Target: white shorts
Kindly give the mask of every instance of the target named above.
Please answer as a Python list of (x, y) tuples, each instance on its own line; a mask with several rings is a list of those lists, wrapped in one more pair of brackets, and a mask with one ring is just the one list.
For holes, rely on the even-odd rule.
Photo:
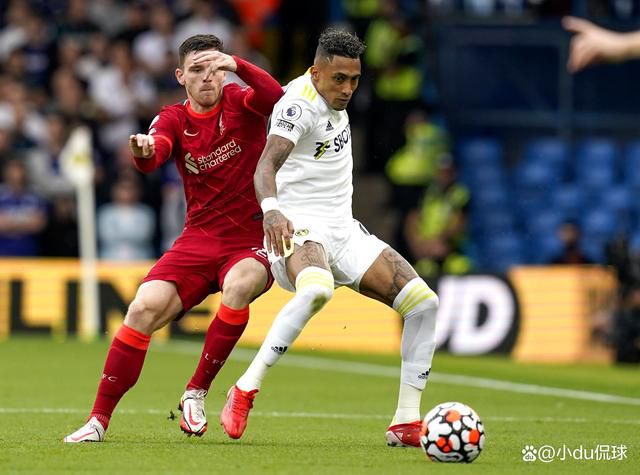
[[(347, 286), (358, 292), (361, 278), (381, 253), (388, 245), (374, 235), (370, 234), (359, 221), (353, 219), (351, 224), (341, 228), (331, 228), (326, 224), (314, 219), (289, 217), (294, 226), (295, 231), (292, 241), (301, 246), (307, 241), (317, 242), (323, 246), (334, 278), (334, 287)], [(284, 257), (269, 253), (268, 255), (273, 275), (277, 283), (284, 289), (295, 292), (295, 288), (288, 278)]]

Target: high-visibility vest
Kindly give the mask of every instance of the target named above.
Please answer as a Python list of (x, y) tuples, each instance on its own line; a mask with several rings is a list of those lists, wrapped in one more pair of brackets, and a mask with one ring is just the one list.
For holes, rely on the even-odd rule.
[(449, 152), (449, 146), (448, 137), (445, 131), (436, 125), (428, 122), (420, 122), (407, 129), (405, 145), (394, 153), (390, 158), (385, 167), (385, 171), (392, 184), (403, 186), (426, 186), (430, 182), (434, 175), (441, 157)]

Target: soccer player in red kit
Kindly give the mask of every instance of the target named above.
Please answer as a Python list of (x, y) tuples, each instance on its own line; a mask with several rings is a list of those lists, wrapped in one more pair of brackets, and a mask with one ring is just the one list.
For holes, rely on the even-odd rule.
[[(183, 413), (180, 425), (186, 434), (201, 436), (207, 429), (204, 399), (212, 382), (246, 327), (249, 316), (249, 303), (271, 287), (272, 279), (263, 245), (262, 213), (253, 189), (253, 175), (266, 139), (266, 118), (283, 93), (281, 86), (265, 71), (239, 58), (222, 53), (222, 42), (214, 35), (196, 35), (185, 40), (179, 48), (180, 67), (176, 69), (177, 80), (186, 90), (188, 99), (183, 103), (164, 107), (152, 122), (148, 133), (132, 135), (129, 141), (136, 165), (142, 172), (151, 172), (173, 157), (183, 180), (187, 204), (187, 217), (182, 234), (145, 277), (128, 309), (124, 322), (111, 344), (93, 408), (85, 425), (65, 438), (64, 442), (102, 441), (117, 403), (139, 377), (152, 333), (201, 302), (208, 294), (222, 291), (221, 305), (207, 332), (203, 350), (197, 369), (188, 384), (179, 406)], [(243, 88), (236, 84), (224, 85), (226, 71), (234, 71), (248, 86)]]

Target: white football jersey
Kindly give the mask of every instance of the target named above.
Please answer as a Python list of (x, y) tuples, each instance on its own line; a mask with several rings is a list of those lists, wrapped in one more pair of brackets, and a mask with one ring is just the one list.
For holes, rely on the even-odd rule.
[(272, 114), (269, 133), (280, 136), (292, 141), (295, 145), (289, 156), (276, 175), (277, 197), (283, 214), (287, 215), (317, 218), (333, 226), (346, 226), (352, 223), (352, 196), (353, 192), (352, 177), (353, 163), (349, 119), (346, 111), (337, 111), (331, 108), (316, 90), (311, 80), (311, 76), (309, 72), (288, 83), (285, 93), (275, 106)]

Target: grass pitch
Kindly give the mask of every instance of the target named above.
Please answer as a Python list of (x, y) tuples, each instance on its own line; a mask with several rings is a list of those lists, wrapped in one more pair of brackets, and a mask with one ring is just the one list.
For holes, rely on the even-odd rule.
[[(466, 472), (471, 473), (640, 473), (640, 367), (526, 365), (495, 357), (457, 357), (436, 353), (432, 375), (423, 399), (423, 414), (438, 402), (457, 400), (468, 404), (482, 416), (488, 441), (481, 456), (471, 465), (438, 464), (427, 461), (419, 449), (386, 448), (383, 435), (396, 404), (399, 360), (393, 357), (305, 352), (289, 352), (268, 376), (257, 399), (244, 436), (239, 442), (227, 439), (217, 422), (227, 389), (243, 371), (256, 350), (238, 349), (215, 381), (207, 401), (209, 430), (203, 438), (187, 438), (179, 431), (178, 420), (169, 419), (196, 364), (201, 346), (197, 343), (175, 342), (151, 347), (139, 384), (124, 397), (111, 423), (104, 444), (64, 445), (61, 439), (83, 423), (92, 404), (108, 343), (83, 344), (72, 340), (60, 344), (46, 338), (15, 338), (0, 344), (0, 473), (222, 473), (361, 474)], [(524, 446), (549, 446), (561, 452), (552, 462), (523, 462)], [(583, 447), (587, 452), (599, 446), (600, 460), (575, 460), (567, 453)], [(624, 458), (619, 456), (623, 445), (626, 449)]]

